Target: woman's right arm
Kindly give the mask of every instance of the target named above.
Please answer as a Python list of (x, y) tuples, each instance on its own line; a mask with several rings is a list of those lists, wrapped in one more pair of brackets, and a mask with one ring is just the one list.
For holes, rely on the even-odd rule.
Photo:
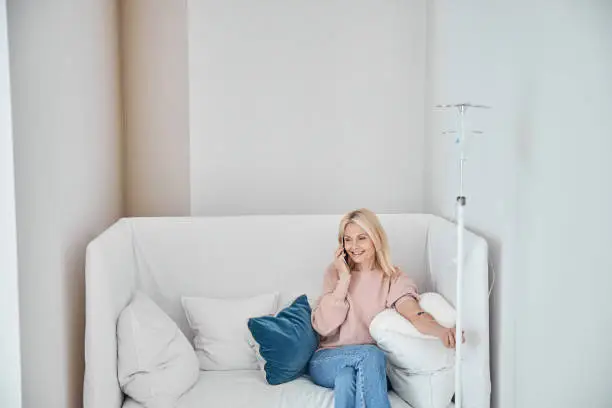
[(348, 300), (346, 299), (350, 282), (350, 273), (339, 273), (333, 263), (327, 269), (325, 274), (323, 288), (323, 294), (319, 300), (318, 304), (312, 313), (312, 324), (314, 329), (322, 336), (329, 336), (335, 332), (342, 324), (346, 319), (349, 308)]

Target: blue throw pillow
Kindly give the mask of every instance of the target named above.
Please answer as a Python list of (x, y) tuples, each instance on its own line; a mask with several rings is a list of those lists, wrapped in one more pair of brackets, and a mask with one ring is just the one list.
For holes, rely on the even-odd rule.
[(275, 316), (266, 316), (248, 319), (248, 327), (260, 347), (259, 351), (265, 362), (266, 379), (269, 384), (276, 385), (291, 381), (305, 373), (307, 364), (318, 346), (318, 337), (311, 324), (311, 309), (306, 296), (301, 294), (291, 305), (284, 309)]

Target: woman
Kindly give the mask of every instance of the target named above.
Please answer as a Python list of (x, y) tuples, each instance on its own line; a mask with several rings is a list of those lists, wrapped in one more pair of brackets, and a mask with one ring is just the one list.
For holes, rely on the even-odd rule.
[(419, 307), (417, 288), (405, 274), (391, 263), (387, 237), (376, 215), (366, 208), (348, 212), (340, 221), (338, 238), (339, 246), (335, 253), (335, 258), (325, 272), (323, 293), (312, 315), (313, 327), (321, 336), (320, 348), (314, 354), (309, 364), (309, 372), (314, 382), (321, 386), (334, 389), (335, 408), (389, 408), (390, 404), (388, 400), (384, 353), (376, 347), (369, 331), (369, 326), (373, 318), (386, 308), (394, 308), (422, 333), (436, 336), (448, 348), (455, 348), (455, 330), (443, 327)]

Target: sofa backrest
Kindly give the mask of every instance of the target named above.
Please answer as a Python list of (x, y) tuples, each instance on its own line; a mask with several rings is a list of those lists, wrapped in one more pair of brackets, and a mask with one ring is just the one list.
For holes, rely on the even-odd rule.
[[(122, 396), (116, 381), (116, 322), (120, 312), (128, 303), (133, 292), (138, 289), (149, 295), (178, 325), (188, 338), (192, 337), (180, 303), (181, 296), (204, 296), (222, 298), (242, 297), (278, 291), (281, 295), (281, 304), (286, 304), (297, 295), (306, 293), (313, 302), (320, 294), (324, 270), (332, 260), (337, 244), (337, 231), (341, 215), (269, 215), (261, 216), (130, 218), (122, 219), (89, 244), (87, 252), (86, 293), (87, 298), (85, 408), (120, 407)], [(383, 214), (378, 216), (388, 235), (393, 262), (415, 280), (421, 291), (436, 290), (453, 302), (455, 297), (454, 248), (450, 243), (454, 239), (453, 224), (431, 215), (413, 214)], [(465, 241), (470, 254), (485, 241), (469, 233)], [(486, 271), (479, 279), (484, 287), (469, 285), (486, 294)], [(472, 308), (488, 309), (488, 302), (478, 297), (480, 303)], [(486, 270), (486, 243), (484, 243), (484, 262)], [(487, 333), (487, 365), (488, 361), (488, 337)]]

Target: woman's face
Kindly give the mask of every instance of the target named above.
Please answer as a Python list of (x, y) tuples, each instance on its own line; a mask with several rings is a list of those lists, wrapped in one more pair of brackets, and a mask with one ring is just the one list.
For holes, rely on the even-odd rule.
[(350, 223), (345, 227), (344, 236), (344, 246), (347, 253), (351, 260), (362, 268), (369, 269), (373, 268), (376, 253), (373, 241), (361, 227), (354, 223)]

